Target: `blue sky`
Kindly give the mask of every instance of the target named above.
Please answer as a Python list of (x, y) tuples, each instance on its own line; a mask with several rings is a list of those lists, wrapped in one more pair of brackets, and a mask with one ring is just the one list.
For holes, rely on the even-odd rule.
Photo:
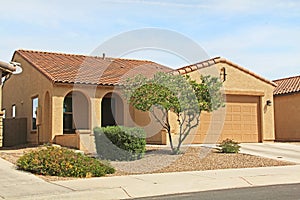
[[(147, 0), (101, 0), (97, 1), (89, 0), (82, 1), (72, 0), (64, 1), (53, 0), (45, 1), (35, 0), (19, 1), (15, 0), (5, 1), (1, 0), (0, 15), (0, 60), (9, 62), (15, 49), (26, 49), (59, 52), (85, 54), (89, 55), (100, 45), (111, 38), (128, 31), (152, 27), (170, 30), (186, 36), (203, 48), (209, 57), (221, 56), (271, 80), (300, 74), (300, 1), (284, 0), (213, 0), (209, 1), (195, 0), (184, 1), (176, 0), (171, 1)], [(150, 50), (128, 54), (126, 57), (148, 59), (174, 67), (179, 67), (189, 63), (169, 55), (160, 55)]]

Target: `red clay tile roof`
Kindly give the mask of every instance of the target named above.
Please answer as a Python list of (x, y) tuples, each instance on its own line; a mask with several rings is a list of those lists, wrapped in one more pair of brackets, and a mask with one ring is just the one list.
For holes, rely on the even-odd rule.
[(187, 66), (180, 68), (174, 71), (173, 74), (185, 74), (196, 70), (205, 68), (209, 67), (218, 63), (225, 63), (242, 71), (253, 76), (262, 81), (272, 85), (274, 86), (278, 86), (275, 83), (260, 76), (230, 61), (220, 57), (216, 57), (204, 61)]
[(274, 95), (288, 94), (291, 93), (300, 92), (300, 75), (298, 76), (296, 76), (282, 79), (274, 80), (274, 82), (278, 85), (275, 89), (274, 91)]
[(154, 62), (150, 61), (113, 58), (106, 58), (93, 56), (75, 55), (71, 54), (55, 53), (26, 50), (17, 50), (14, 55), (17, 54), (21, 56), (49, 79), (56, 83), (72, 83), (86, 84), (109, 85), (118, 85), (121, 79), (129, 77), (138, 74), (151, 75), (159, 71), (168, 72), (172, 70), (172, 69)]

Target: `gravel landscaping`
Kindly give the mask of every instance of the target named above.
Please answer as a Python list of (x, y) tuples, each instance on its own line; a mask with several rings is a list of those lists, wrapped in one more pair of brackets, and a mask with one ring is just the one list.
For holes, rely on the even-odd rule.
[(228, 154), (220, 153), (215, 149), (204, 147), (191, 147), (184, 149), (184, 154), (178, 155), (170, 155), (169, 149), (164, 149), (152, 150), (148, 151), (143, 159), (135, 161), (125, 162), (110, 162), (117, 170), (117, 171), (114, 175), (138, 174), (145, 173), (162, 173), (171, 172), (190, 171), (213, 170), (217, 169), (238, 168), (246, 168), (261, 167), (276, 166), (293, 165), (293, 163), (282, 161), (266, 158), (244, 154)]
[[(213, 170), (217, 169), (236, 168), (242, 168), (261, 167), (274, 166), (293, 165), (294, 163), (287, 162), (265, 158), (243, 154), (226, 154), (220, 153), (215, 149), (204, 147), (187, 147), (183, 149), (184, 153), (179, 155), (170, 155), (170, 151), (169, 148), (147, 148), (147, 152), (144, 158), (136, 161), (111, 161), (111, 165), (116, 168), (116, 173), (106, 176), (116, 176), (133, 174), (156, 173), (176, 172), (185, 171)], [(16, 163), (17, 159), (25, 152), (33, 149), (36, 147), (22, 147), (24, 148), (12, 149), (0, 149), (0, 157), (12, 163)], [(41, 177), (49, 181), (70, 179), (71, 178), (51, 177)]]

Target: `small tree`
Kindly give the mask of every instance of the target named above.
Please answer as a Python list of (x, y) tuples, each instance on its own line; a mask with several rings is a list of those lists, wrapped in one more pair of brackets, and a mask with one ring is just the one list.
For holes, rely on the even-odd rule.
[[(170, 143), (171, 149), (174, 154), (178, 154), (180, 152), (180, 148), (183, 142), (193, 129), (197, 127), (200, 121), (200, 117), (201, 111), (206, 111), (210, 112), (217, 109), (223, 105), (223, 97), (220, 91), (222, 84), (217, 78), (208, 76), (201, 76), (201, 80), (199, 83), (187, 76), (175, 75), (159, 72), (149, 79), (144, 76), (138, 75), (129, 79), (124, 84), (124, 95), (128, 102), (135, 108), (142, 111), (149, 111), (161, 126), (167, 130)], [(177, 147), (174, 147), (172, 138), (170, 121), (169, 116), (169, 112), (172, 112), (176, 114), (179, 127), (179, 138)]]

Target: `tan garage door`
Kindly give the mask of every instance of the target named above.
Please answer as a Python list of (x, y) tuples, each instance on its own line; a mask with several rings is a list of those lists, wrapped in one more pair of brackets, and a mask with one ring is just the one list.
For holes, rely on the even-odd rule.
[(202, 113), (200, 120), (200, 126), (198, 130), (193, 139), (194, 143), (214, 143), (217, 141), (219, 142), (227, 138), (233, 139), (239, 142), (258, 142), (261, 140), (260, 131), (259, 99), (259, 97), (249, 96), (244, 96), (228, 95), (226, 98), (226, 105), (225, 112), (220, 112), (217, 114)]

